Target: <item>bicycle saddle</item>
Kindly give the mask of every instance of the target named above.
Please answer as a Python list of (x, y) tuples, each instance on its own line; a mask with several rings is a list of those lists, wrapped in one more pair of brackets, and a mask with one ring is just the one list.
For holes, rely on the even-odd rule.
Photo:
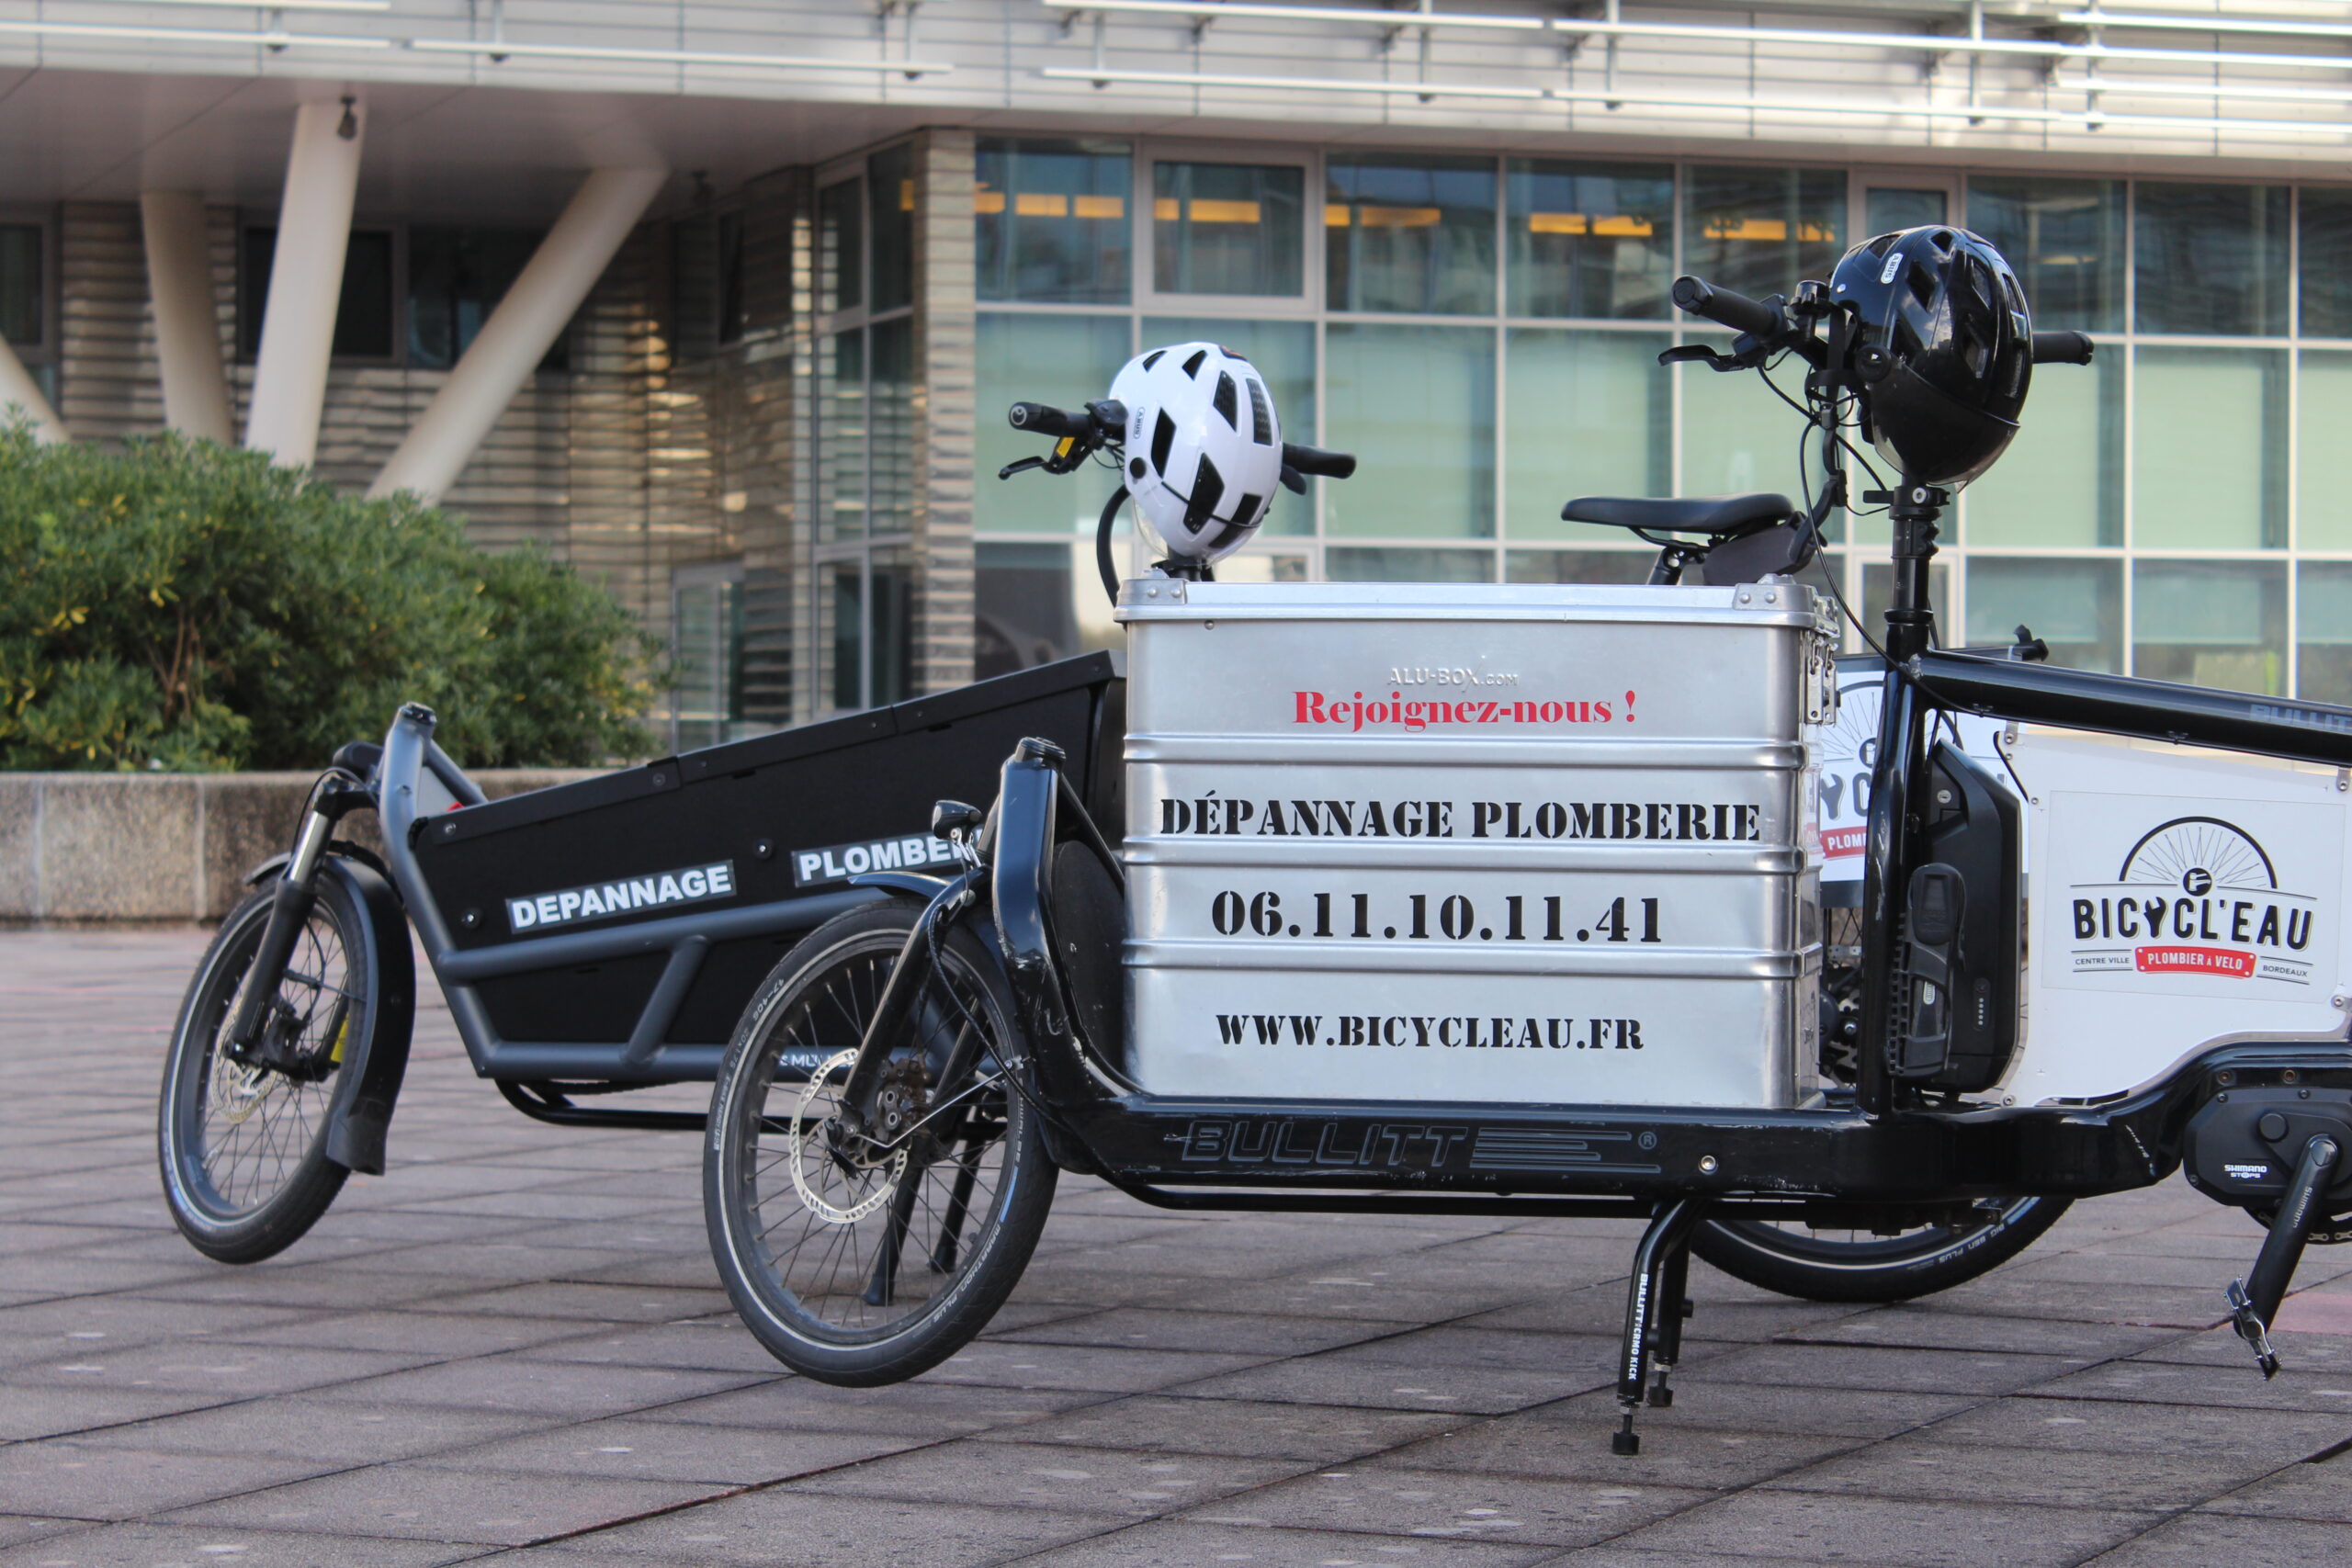
[(1719, 536), (1735, 536), (1786, 520), (1793, 509), (1786, 495), (1775, 493), (1754, 493), (1724, 497), (1660, 498), (1593, 497), (1572, 500), (1562, 508), (1561, 517), (1567, 520), (1661, 532), (1703, 533)]

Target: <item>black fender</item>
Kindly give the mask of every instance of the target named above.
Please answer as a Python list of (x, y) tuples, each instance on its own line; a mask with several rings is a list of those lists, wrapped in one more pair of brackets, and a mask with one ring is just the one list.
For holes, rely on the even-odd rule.
[(912, 895), (928, 905), (944, 889), (948, 886), (951, 879), (903, 872), (888, 871), (859, 874), (847, 879), (851, 886), (882, 888)]
[(335, 1100), (330, 1110), (325, 1152), (329, 1160), (367, 1176), (383, 1174), (389, 1122), (405, 1074), (413, 1036), (415, 990), (414, 964), (407, 919), (388, 879), (371, 863), (375, 857), (345, 854), (348, 846), (339, 844), (320, 861), (319, 876), (339, 881), (361, 914), (361, 962), (376, 980), (375, 1026), (366, 1033), (360, 1061), (344, 1063)]
[[(392, 873), (379, 855), (362, 845), (347, 840), (337, 839), (331, 841), (328, 848), (330, 853), (347, 857), (370, 868), (390, 886)], [(291, 858), (291, 851), (282, 851), (257, 863), (243, 874), (243, 884), (248, 886), (257, 886), (273, 876), (280, 874)], [(394, 897), (398, 897), (397, 887), (391, 887)]]

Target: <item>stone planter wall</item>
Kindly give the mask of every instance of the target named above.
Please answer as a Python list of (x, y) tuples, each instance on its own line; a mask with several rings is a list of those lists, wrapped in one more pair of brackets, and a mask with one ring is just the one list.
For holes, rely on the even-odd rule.
[[(296, 819), (315, 776), (311, 773), (142, 774), (0, 773), (0, 922), (115, 920), (204, 921), (219, 919), (243, 895), (244, 874), (258, 863), (290, 847)], [(593, 775), (588, 771), (516, 770), (475, 774), (485, 793), (494, 798)], [(345, 818), (341, 835), (379, 848), (372, 812)]]

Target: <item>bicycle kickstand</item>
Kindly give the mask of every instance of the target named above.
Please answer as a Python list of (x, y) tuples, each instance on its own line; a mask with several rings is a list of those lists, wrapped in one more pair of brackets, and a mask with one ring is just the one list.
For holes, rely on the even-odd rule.
[(1634, 1428), (1635, 1414), (1644, 1404), (1665, 1408), (1673, 1403), (1668, 1380), (1679, 1354), (1683, 1321), (1692, 1309), (1685, 1293), (1690, 1234), (1705, 1207), (1699, 1200), (1677, 1199), (1660, 1205), (1635, 1250), (1616, 1385), (1623, 1424), (1611, 1438), (1613, 1454), (1638, 1455), (1641, 1442)]
[(2267, 1337), (2312, 1229), (2322, 1193), (2331, 1183), (2341, 1151), (2337, 1140), (2321, 1133), (2306, 1141), (2286, 1193), (2249, 1274), (2226, 1287), (2235, 1330), (2253, 1350), (2267, 1382), (2280, 1371), (2280, 1361)]

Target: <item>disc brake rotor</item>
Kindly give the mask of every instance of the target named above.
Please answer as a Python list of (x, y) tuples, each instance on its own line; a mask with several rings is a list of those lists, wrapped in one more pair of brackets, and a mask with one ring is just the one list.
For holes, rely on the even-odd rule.
[(269, 1075), (266, 1068), (241, 1065), (221, 1055), (214, 1055), (210, 1101), (220, 1110), (224, 1122), (232, 1127), (249, 1118), (267, 1096)]
[(809, 1181), (812, 1159), (818, 1168), (845, 1169), (826, 1137), (837, 1120), (831, 1113), (811, 1120), (809, 1108), (836, 1071), (845, 1075), (859, 1053), (854, 1047), (836, 1054), (810, 1073), (796, 1105), (787, 1135), (791, 1145), (789, 1162), (795, 1191), (808, 1210), (827, 1224), (850, 1224), (870, 1214), (889, 1200), (906, 1168), (909, 1155), (902, 1145), (885, 1162), (870, 1168), (846, 1167), (847, 1170), (874, 1178), (866, 1195), (844, 1208), (821, 1197)]

